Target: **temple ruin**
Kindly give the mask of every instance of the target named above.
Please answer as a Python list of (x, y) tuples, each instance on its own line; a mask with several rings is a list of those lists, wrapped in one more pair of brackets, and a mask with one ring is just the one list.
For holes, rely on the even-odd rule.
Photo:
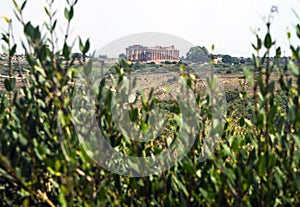
[(174, 47), (176, 46), (165, 47), (159, 46), (151, 47), (147, 47), (140, 45), (134, 45), (127, 48), (126, 49), (126, 56), (127, 60), (131, 61), (152, 62), (175, 61), (179, 61), (179, 50)]

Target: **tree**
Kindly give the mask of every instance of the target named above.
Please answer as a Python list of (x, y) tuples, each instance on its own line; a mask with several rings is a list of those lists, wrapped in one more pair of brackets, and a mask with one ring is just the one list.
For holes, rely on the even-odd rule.
[(119, 54), (118, 58), (119, 56), (119, 59), (126, 59), (126, 55), (124, 53), (120, 53), (122, 54)]
[(82, 58), (82, 54), (80, 53), (76, 53), (78, 52), (72, 54), (72, 59), (78, 59)]
[(187, 55), (187, 60), (194, 62), (201, 63), (208, 62), (209, 60), (208, 56), (209, 54), (206, 48), (204, 47), (197, 46), (190, 48), (190, 49), (187, 54), (186, 57)]
[(241, 64), (245, 64), (246, 63), (246, 59), (242, 57), (241, 56), (240, 63)]
[(101, 59), (107, 59), (109, 57), (106, 55), (99, 55), (98, 57)]
[(224, 63), (231, 64), (232, 62), (232, 57), (229, 55), (224, 55), (222, 58), (222, 62)]
[(232, 57), (231, 59), (232, 61), (231, 62), (236, 65), (238, 65), (240, 62), (240, 58), (236, 57)]

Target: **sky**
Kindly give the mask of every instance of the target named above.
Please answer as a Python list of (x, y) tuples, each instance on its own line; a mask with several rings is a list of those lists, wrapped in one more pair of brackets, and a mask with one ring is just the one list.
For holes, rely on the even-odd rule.
[[(210, 50), (212, 44), (216, 45), (214, 53), (227, 54), (239, 57), (250, 57), (253, 51), (251, 44), (256, 42), (254, 31), (259, 31), (260, 36), (264, 36), (266, 19), (273, 5), (278, 6), (278, 13), (275, 13), (272, 22), (271, 31), (276, 44), (281, 46), (289, 54), (287, 35), (288, 29), (295, 36), (295, 32), (294, 28), (297, 23), (296, 15), (293, 13), (293, 9), (300, 15), (300, 0), (184, 0), (125, 0), (111, 0), (107, 1), (101, 0), (80, 0), (75, 8), (75, 15), (74, 20), (71, 25), (71, 43), (79, 34), (83, 39), (90, 38), (92, 47), (92, 50), (98, 50), (109, 45), (119, 45), (110, 43), (118, 41), (127, 36), (135, 37), (134, 34), (141, 33), (165, 33), (182, 39), (194, 45), (204, 46)], [(29, 0), (24, 14), (25, 19), (36, 25), (41, 25), (46, 19), (43, 7), (45, 4), (46, 0)], [(11, 0), (0, 0), (0, 17), (5, 16), (13, 19), (15, 35), (16, 40), (25, 39), (22, 35), (22, 29), (14, 17), (13, 11), (13, 4)], [(56, 0), (54, 4), (58, 12), (56, 17), (59, 18), (57, 36), (63, 38), (63, 32), (65, 29), (65, 24), (63, 20), (63, 15), (64, 7), (67, 5), (65, 0)], [(2, 17), (0, 21), (0, 26), (1, 30), (6, 30), (6, 24)], [(293, 41), (298, 41), (294, 37)], [(23, 2), (20, 0), (16, 2)]]

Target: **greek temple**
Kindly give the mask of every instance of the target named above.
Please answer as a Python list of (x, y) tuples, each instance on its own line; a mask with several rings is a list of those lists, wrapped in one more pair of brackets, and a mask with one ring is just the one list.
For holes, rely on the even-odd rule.
[(179, 50), (175, 48), (175, 46), (164, 47), (160, 46), (151, 47), (147, 47), (140, 45), (134, 45), (127, 48), (126, 49), (126, 56), (127, 60), (131, 61), (152, 62), (173, 61), (179, 61)]

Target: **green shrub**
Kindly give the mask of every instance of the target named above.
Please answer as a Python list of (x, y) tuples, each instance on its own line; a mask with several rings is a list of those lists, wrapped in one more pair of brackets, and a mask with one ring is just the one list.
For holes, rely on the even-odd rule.
[[(89, 157), (87, 152), (79, 141), (74, 126), (72, 115), (72, 100), (78, 75), (82, 71), (86, 76), (86, 85), (91, 79), (92, 62), (85, 58), (90, 46), (89, 40), (83, 42), (79, 38), (79, 48), (82, 54), (83, 65), (71, 67), (72, 48), (68, 38), (69, 32), (67, 28), (63, 47), (56, 51), (53, 36), (56, 26), (56, 17), (51, 9), (54, 1), (48, 1), (45, 10), (48, 19), (46, 39), (42, 34), (40, 28), (23, 19), (23, 13), (27, 0), (18, 5), (14, 0), (16, 13), (24, 29), (26, 56), (30, 71), (21, 87), (17, 87), (15, 75), (21, 70), (14, 71), (11, 61), (17, 46), (12, 43), (11, 30), (3, 32), (2, 37), (8, 58), (8, 78), (4, 80), (5, 91), (0, 93), (0, 202), (2, 206), (300, 206), (300, 169), (299, 165), (300, 129), (300, 47), (291, 45), (294, 60), (285, 65), (278, 64), (281, 58), (280, 48), (275, 48), (270, 32), (270, 24), (267, 24), (268, 33), (262, 38), (257, 35), (257, 44), (253, 45), (257, 54), (266, 49), (265, 57), (270, 57), (271, 50), (276, 49), (276, 58), (272, 63), (269, 58), (260, 58), (253, 54), (253, 62), (255, 70), (245, 69), (245, 78), (240, 82), (247, 81), (253, 89), (253, 95), (249, 96), (242, 86), (241, 90), (227, 93), (227, 98), (234, 104), (228, 108), (239, 110), (234, 118), (229, 109), (221, 140), (216, 150), (204, 163), (202, 159), (203, 147), (203, 140), (208, 136), (207, 129), (210, 123), (211, 108), (209, 95), (201, 96), (195, 93), (200, 112), (198, 138), (189, 153), (174, 166), (158, 175), (137, 178), (118, 175), (106, 170)], [(166, 102), (158, 102), (152, 93), (142, 95), (142, 109), (130, 108), (131, 119), (137, 120), (136, 125), (147, 126), (146, 117), (150, 109), (157, 105), (168, 112), (167, 124), (161, 136), (146, 145), (128, 141), (117, 129), (112, 117), (111, 104), (112, 91), (109, 84), (119, 85), (130, 72), (128, 64), (122, 61), (115, 66), (115, 82), (104, 78), (98, 87), (96, 109), (99, 125), (110, 144), (119, 148), (123, 154), (139, 155), (143, 153), (155, 154), (168, 147), (169, 140), (173, 141), (178, 135), (178, 130), (181, 126), (176, 121), (176, 116), (179, 112), (177, 104), (172, 101)], [(65, 19), (69, 25), (72, 21), (77, 1), (68, 0), (65, 11)], [(189, 88), (194, 89), (192, 74), (182, 73), (182, 80)], [(269, 80), (275, 66), (279, 72), (278, 80)], [(300, 25), (296, 25), (296, 35), (300, 39)], [(279, 92), (274, 89), (277, 83), (280, 87)], [(86, 96), (84, 88), (81, 95)], [(6, 18), (7, 24), (13, 23)], [(86, 104), (84, 98), (81, 104)]]

